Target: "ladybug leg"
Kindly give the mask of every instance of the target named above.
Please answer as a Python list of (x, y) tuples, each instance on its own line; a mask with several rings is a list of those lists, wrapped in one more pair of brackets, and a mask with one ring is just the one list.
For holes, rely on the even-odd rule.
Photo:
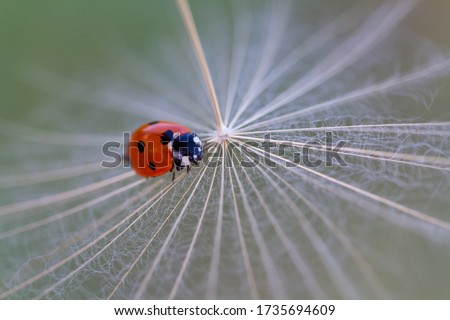
[(185, 168), (187, 168), (187, 173), (191, 172), (190, 171), (190, 166), (189, 165)]
[(174, 182), (176, 174), (176, 170), (175, 172), (174, 167), (175, 166), (173, 162), (172, 161), (172, 166), (170, 170), (170, 172), (173, 172), (172, 178), (172, 182)]

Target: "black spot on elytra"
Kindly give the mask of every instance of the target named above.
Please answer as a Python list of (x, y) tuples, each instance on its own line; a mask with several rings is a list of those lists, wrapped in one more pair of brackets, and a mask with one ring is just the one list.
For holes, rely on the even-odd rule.
[(159, 121), (153, 121), (148, 123), (149, 126), (152, 125), (159, 123)]
[(139, 152), (142, 153), (144, 152), (144, 149), (145, 145), (143, 141), (139, 141), (137, 145), (138, 147)]
[(171, 141), (173, 140), (173, 132), (171, 130), (167, 130), (166, 133), (165, 131), (161, 137), (161, 144), (166, 145)]
[(152, 162), (148, 162), (148, 165), (151, 170), (156, 170), (156, 167), (154, 163)]

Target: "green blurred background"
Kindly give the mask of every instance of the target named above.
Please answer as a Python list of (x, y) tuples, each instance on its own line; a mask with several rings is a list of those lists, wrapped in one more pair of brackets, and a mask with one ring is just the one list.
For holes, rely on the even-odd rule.
[[(165, 42), (176, 42), (181, 37), (185, 37), (180, 23), (178, 14), (174, 1), (158, 0), (145, 1), (141, 0), (95, 0), (91, 1), (49, 0), (30, 1), (18, 0), (0, 0), (0, 90), (1, 116), (18, 120), (45, 98), (44, 94), (27, 86), (27, 73), (30, 66), (40, 66), (68, 79), (76, 79), (80, 74), (94, 77), (98, 74), (116, 67), (106, 53), (115, 50), (110, 44), (121, 40), (133, 51), (139, 54), (150, 51)], [(450, 42), (450, 3), (445, 0), (429, 0), (421, 2), (403, 24), (421, 36), (445, 50), (449, 50)], [(323, 6), (327, 17), (356, 1), (317, 1), (318, 6)], [(191, 1), (194, 15), (202, 16), (202, 8), (206, 1)], [(325, 19), (320, 16), (321, 12), (316, 10), (309, 15), (311, 19)], [(208, 21), (213, 23), (215, 17), (211, 17)]]

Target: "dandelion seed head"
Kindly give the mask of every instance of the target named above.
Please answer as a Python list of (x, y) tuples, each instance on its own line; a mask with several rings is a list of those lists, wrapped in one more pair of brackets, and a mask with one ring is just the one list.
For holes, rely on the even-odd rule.
[[(233, 1), (216, 3), (191, 0), (189, 4), (211, 78), (208, 83), (175, 2), (155, 2), (108, 11), (93, 8), (85, 23), (96, 30), (91, 21), (103, 21), (113, 33), (102, 32), (83, 59), (74, 58), (83, 52), (47, 51), (66, 66), (30, 54), (17, 75), (30, 95), (31, 103), (19, 93), (9, 109), (0, 111), (0, 140), (7, 152), (1, 154), (0, 209), (0, 298), (88, 299), (177, 298), (302, 298), (444, 298), (449, 296), (448, 270), (450, 163), (448, 94), (450, 63), (448, 38), (443, 19), (423, 17), (422, 10), (433, 5), (406, 0), (377, 2), (337, 1), (326, 6), (316, 1)], [(102, 146), (108, 141), (123, 143), (123, 134), (146, 122), (158, 120), (175, 121), (194, 130), (205, 143), (211, 157), (189, 172), (179, 172), (173, 184), (169, 176), (145, 180), (135, 176), (130, 168), (102, 168)], [(77, 41), (77, 24), (63, 25), (61, 39), (84, 48), (91, 42)], [(57, 6), (52, 17), (65, 17), (69, 12)], [(432, 32), (422, 34), (417, 24), (430, 25)], [(85, 12), (75, 4), (70, 16)], [(435, 34), (439, 23), (443, 24), (442, 38)], [(135, 18), (123, 22), (128, 11)], [(434, 10), (446, 19), (445, 10)], [(211, 96), (211, 86), (215, 90), (217, 101)], [(29, 37), (38, 33), (31, 27)], [(123, 146), (116, 149), (123, 157)]]

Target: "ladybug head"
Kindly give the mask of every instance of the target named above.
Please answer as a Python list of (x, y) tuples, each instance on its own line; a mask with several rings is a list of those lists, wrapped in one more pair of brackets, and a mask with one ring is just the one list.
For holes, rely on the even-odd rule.
[(192, 165), (197, 165), (202, 158), (203, 154), (203, 150), (202, 143), (200, 139), (195, 132), (186, 133), (174, 138), (172, 145), (173, 161), (177, 167), (186, 167)]

